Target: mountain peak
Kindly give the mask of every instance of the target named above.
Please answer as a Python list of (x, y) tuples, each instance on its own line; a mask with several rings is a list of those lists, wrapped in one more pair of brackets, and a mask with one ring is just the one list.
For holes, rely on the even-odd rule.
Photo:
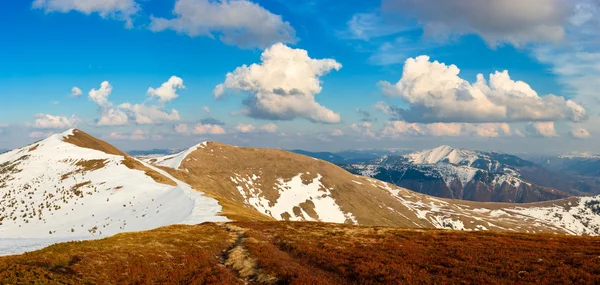
[(410, 161), (416, 164), (434, 164), (439, 162), (444, 161), (457, 164), (463, 161), (473, 161), (477, 159), (478, 155), (476, 152), (468, 150), (458, 149), (452, 147), (447, 145), (442, 145), (432, 149), (415, 152), (407, 155), (406, 156)]
[(108, 154), (117, 155), (127, 157), (128, 155), (115, 147), (78, 129), (70, 129), (61, 134), (58, 135), (62, 141), (75, 145), (79, 147), (97, 150)]
[(150, 162), (160, 166), (166, 167), (174, 169), (179, 169), (182, 163), (187, 156), (199, 149), (204, 148), (208, 145), (209, 141), (204, 141), (191, 147), (181, 152), (175, 154), (164, 156), (151, 160)]

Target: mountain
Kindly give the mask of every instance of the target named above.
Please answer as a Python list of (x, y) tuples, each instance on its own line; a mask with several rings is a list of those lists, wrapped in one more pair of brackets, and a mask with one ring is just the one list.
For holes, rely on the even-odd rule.
[(216, 200), (204, 196), (160, 169), (137, 160), (106, 143), (78, 130), (69, 130), (33, 144), (0, 155), (0, 254), (13, 249), (15, 243), (32, 248), (40, 247), (54, 240), (69, 240), (101, 238), (123, 232), (146, 230), (173, 224), (194, 224), (206, 221), (228, 221), (218, 214), (221, 209)]
[[(576, 234), (600, 234), (600, 197), (577, 197), (540, 203), (520, 204), (488, 203), (443, 199), (418, 193), (369, 177), (354, 175), (331, 163), (302, 155), (280, 150), (237, 147), (214, 142), (204, 142), (176, 155), (148, 159), (147, 163), (153, 163), (173, 176), (215, 199), (223, 206), (222, 214), (232, 220), (262, 220), (317, 221), (376, 226), (395, 226), (413, 228), (439, 228), (469, 230), (484, 230), (563, 233)], [(513, 157), (505, 157), (503, 161), (515, 160), (524, 164), (529, 163)], [(497, 163), (489, 160), (490, 167), (497, 167)]]
[(342, 165), (347, 170), (354, 173), (371, 177), (392, 183), (422, 193), (445, 198), (461, 199), (474, 201), (520, 203), (535, 202), (559, 199), (574, 195), (596, 194), (600, 192), (600, 187), (568, 175), (552, 172), (534, 163), (512, 155), (494, 152), (483, 152), (453, 148), (449, 146), (441, 146), (436, 148), (398, 156), (385, 156), (368, 163)]
[(407, 151), (402, 149), (382, 150), (372, 149), (374, 150), (348, 150), (334, 153), (330, 152), (313, 152), (302, 150), (291, 150), (291, 152), (304, 155), (323, 160), (333, 163), (338, 164), (361, 163), (369, 162), (382, 156), (389, 155), (395, 155), (407, 153)]
[(112, 146), (79, 130), (70, 130), (28, 146), (0, 155), (0, 255), (23, 252), (60, 241), (100, 238), (122, 232), (138, 231), (176, 224), (197, 224), (202, 222), (247, 221), (313, 221), (370, 226), (393, 226), (402, 228), (510, 231), (538, 233), (560, 233), (580, 235), (600, 235), (600, 197), (576, 197), (543, 203), (521, 204), (484, 203), (438, 198), (411, 191), (373, 178), (355, 175), (329, 162), (281, 150), (238, 147), (215, 142), (203, 142), (176, 154), (138, 159), (131, 157)]
[(562, 172), (576, 176), (581, 179), (589, 182), (595, 185), (600, 185), (600, 155), (588, 153), (571, 153), (557, 156), (541, 156), (532, 158), (533, 160), (547, 168), (558, 172)]

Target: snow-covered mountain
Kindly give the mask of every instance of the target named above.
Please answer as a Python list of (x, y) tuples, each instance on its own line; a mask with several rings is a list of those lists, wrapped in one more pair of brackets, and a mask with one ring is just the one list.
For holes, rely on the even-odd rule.
[(351, 172), (372, 177), (423, 193), (440, 197), (466, 200), (520, 203), (543, 201), (559, 199), (573, 195), (592, 194), (600, 193), (600, 189), (589, 183), (571, 176), (549, 171), (534, 163), (512, 155), (494, 152), (483, 152), (453, 148), (445, 145), (433, 149), (425, 150), (399, 156), (385, 156), (369, 163), (344, 165), (343, 167)]
[[(174, 224), (193, 224), (209, 221), (239, 220), (244, 221), (281, 220), (330, 222), (377, 226), (392, 226), (412, 228), (437, 228), (467, 230), (487, 230), (600, 235), (600, 197), (572, 198), (549, 202), (517, 205), (473, 202), (432, 197), (369, 177), (355, 175), (329, 162), (281, 150), (237, 147), (214, 142), (203, 142), (177, 154), (136, 159), (106, 143), (78, 130), (71, 130), (33, 144), (0, 155), (0, 254), (16, 253), (38, 248), (53, 242), (97, 238), (127, 231), (136, 231)], [(447, 163), (436, 170), (457, 177), (457, 183), (469, 183), (481, 175), (479, 170), (467, 165), (457, 166)], [(380, 164), (399, 158), (385, 157)], [(368, 170), (377, 174), (379, 167)], [(503, 184), (517, 183), (507, 179)], [(432, 164), (413, 164), (425, 167)]]
[(0, 255), (15, 241), (8, 239), (30, 240), (32, 246), (45, 244), (48, 239), (61, 241), (104, 237), (118, 233), (151, 229), (172, 224), (194, 224), (206, 221), (228, 221), (217, 214), (222, 210), (216, 200), (206, 197), (162, 170), (132, 158), (113, 147), (78, 130), (69, 130), (28, 146), (10, 151), (0, 155)]
[[(264, 219), (306, 221), (319, 221), (365, 225), (396, 226), (414, 228), (438, 228), (468, 230), (489, 230), (600, 235), (600, 197), (571, 198), (549, 202), (522, 204), (485, 203), (438, 198), (414, 192), (398, 186), (368, 177), (354, 175), (333, 164), (310, 157), (280, 150), (237, 147), (214, 142), (205, 142), (175, 156), (150, 159), (146, 162), (163, 164), (161, 168), (200, 191), (218, 199), (223, 208), (223, 214), (233, 220), (259, 220)], [(437, 168), (445, 170), (444, 175), (454, 174), (461, 181), (477, 180), (482, 170), (466, 165), (460, 166), (444, 163)], [(500, 165), (504, 161), (516, 161), (524, 164), (528, 163), (517, 158), (496, 154), (504, 160), (481, 157), (475, 159), (463, 153), (459, 155), (466, 158), (454, 162), (471, 161), (471, 166), (478, 161), (490, 161), (490, 165)], [(505, 174), (494, 176), (497, 185), (529, 183), (514, 176)], [(446, 158), (438, 155), (439, 163)], [(382, 158), (380, 164), (392, 158)], [(425, 167), (432, 164), (421, 164)], [(369, 170), (376, 172), (377, 168)]]

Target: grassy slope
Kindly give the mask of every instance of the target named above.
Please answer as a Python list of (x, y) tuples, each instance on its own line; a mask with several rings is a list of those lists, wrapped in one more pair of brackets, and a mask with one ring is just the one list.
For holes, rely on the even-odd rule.
[[(173, 226), (145, 232), (120, 234), (103, 240), (65, 243), (27, 254), (0, 258), (0, 284), (39, 283), (86, 284), (201, 284), (205, 283), (226, 284), (240, 284), (239, 269), (225, 268), (223, 257), (233, 257), (232, 253), (222, 254), (236, 244), (242, 260), (237, 263), (247, 266), (244, 276), (246, 281), (267, 280), (278, 280), (280, 284), (436, 284), (448, 284), (464, 282), (468, 284), (566, 284), (570, 283), (589, 284), (600, 284), (600, 238), (553, 235), (538, 235), (485, 232), (463, 232), (432, 230), (413, 230), (379, 227), (364, 227), (317, 223), (269, 222), (237, 222), (225, 225), (208, 223), (196, 226)], [(232, 229), (239, 229), (234, 235)]]

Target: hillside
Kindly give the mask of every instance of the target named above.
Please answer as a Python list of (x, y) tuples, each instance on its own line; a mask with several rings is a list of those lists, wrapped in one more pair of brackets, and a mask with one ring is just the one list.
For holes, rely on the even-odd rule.
[(457, 149), (447, 146), (441, 146), (433, 149), (421, 151), (399, 156), (385, 156), (367, 163), (341, 165), (347, 170), (353, 173), (372, 177), (423, 193), (439, 197), (457, 199), (486, 202), (496, 202), (523, 203), (555, 200), (572, 196), (595, 194), (600, 190), (597, 186), (575, 177), (550, 171), (534, 163), (512, 155), (493, 152), (483, 152), (461, 149)]
[(194, 188), (218, 200), (223, 207), (222, 214), (232, 220), (245, 221), (275, 220), (298, 221), (317, 221), (376, 226), (394, 226), (410, 228), (440, 228), (466, 230), (484, 230), (581, 234), (600, 234), (600, 197), (573, 198), (541, 203), (519, 204), (483, 203), (438, 198), (418, 193), (368, 177), (354, 175), (335, 165), (321, 160), (281, 150), (237, 147), (214, 142), (204, 142), (178, 154), (148, 159), (147, 162), (156, 164), (176, 178), (189, 184)]
[(74, 242), (56, 245), (28, 254), (0, 258), (0, 283), (17, 284), (290, 284), (541, 284), (598, 284), (600, 280), (600, 241), (596, 238), (555, 235), (425, 230), (413, 230), (385, 227), (365, 227), (319, 223), (263, 222), (237, 222), (225, 224), (206, 223), (192, 226), (172, 226), (145, 232), (119, 234), (113, 237), (94, 241)]
[(0, 216), (0, 254), (22, 253), (57, 242), (102, 238), (119, 233), (144, 230), (176, 224), (195, 224), (203, 222), (242, 221), (313, 221), (370, 226), (389, 226), (419, 229), (441, 229), (506, 231), (540, 233), (562, 233), (578, 235), (600, 235), (600, 197), (571, 198), (543, 203), (523, 204), (482, 203), (438, 198), (422, 194), (368, 177), (354, 175), (331, 163), (281, 150), (236, 147), (214, 142), (203, 142), (176, 154), (146, 158), (142, 161), (127, 155), (114, 147), (79, 130), (71, 130), (25, 147), (0, 155)]
[(217, 215), (221, 209), (216, 200), (208, 198), (158, 168), (141, 162), (127, 155), (114, 147), (79, 130), (69, 130), (28, 146), (10, 151), (0, 155), (0, 248), (0, 255), (43, 247), (49, 243), (59, 241), (100, 238), (123, 232), (145, 230), (178, 223), (194, 224), (206, 221), (226, 221), (227, 219)]

